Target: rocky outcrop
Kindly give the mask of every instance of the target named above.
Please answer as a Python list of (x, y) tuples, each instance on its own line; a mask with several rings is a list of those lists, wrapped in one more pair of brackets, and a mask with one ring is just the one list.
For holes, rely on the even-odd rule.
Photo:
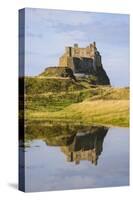
[(50, 67), (46, 68), (44, 72), (40, 74), (40, 76), (53, 77), (69, 77), (73, 79), (75, 79), (75, 77), (71, 68), (67, 67), (63, 67), (59, 66), (61, 67), (57, 66), (59, 67), (53, 66), (55, 67)]
[(99, 68), (98, 68), (96, 72), (94, 74), (97, 78), (96, 84), (101, 85), (110, 85), (110, 81), (108, 76), (107, 75), (107, 74), (103, 68), (103, 67)]
[(85, 71), (85, 68), (83, 67), (80, 68), (80, 65), (76, 65), (77, 68), (79, 68), (80, 73), (76, 73), (74, 74), (72, 69), (68, 67), (58, 67), (60, 66), (54, 67), (50, 67), (46, 68), (44, 72), (43, 72), (38, 76), (43, 77), (47, 77), (68, 78), (72, 79), (76, 81), (78, 81), (79, 77), (81, 80), (82, 78), (87, 79), (88, 83), (92, 84), (93, 85), (110, 85), (110, 81), (105, 71), (102, 67), (98, 68), (96, 71), (92, 68), (89, 68), (89, 70), (86, 66), (86, 72), (84, 73), (81, 72)]

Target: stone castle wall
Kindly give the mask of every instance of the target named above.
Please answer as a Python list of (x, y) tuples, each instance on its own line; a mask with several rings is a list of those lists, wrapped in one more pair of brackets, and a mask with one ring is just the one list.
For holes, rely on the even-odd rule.
[(94, 42), (95, 43), (91, 44), (85, 48), (82, 48), (78, 47), (78, 44), (74, 44), (74, 47), (67, 47), (65, 48), (65, 52), (59, 59), (59, 66), (63, 66), (66, 67), (66, 66), (72, 69), (74, 73), (82, 73), (87, 74), (91, 73), (96, 70), (97, 67), (101, 67), (102, 65), (101, 56), (99, 52), (98, 52), (96, 47), (96, 43)]

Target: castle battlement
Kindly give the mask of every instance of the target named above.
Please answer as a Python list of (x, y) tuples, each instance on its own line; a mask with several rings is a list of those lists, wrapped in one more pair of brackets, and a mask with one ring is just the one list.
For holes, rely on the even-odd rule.
[(64, 54), (65, 56), (78, 57), (80, 58), (81, 57), (93, 58), (94, 60), (95, 52), (96, 50), (97, 52), (96, 43), (97, 42), (94, 42), (88, 46), (84, 48), (78, 46), (78, 44), (74, 44), (74, 46), (72, 47), (65, 47), (65, 54)]

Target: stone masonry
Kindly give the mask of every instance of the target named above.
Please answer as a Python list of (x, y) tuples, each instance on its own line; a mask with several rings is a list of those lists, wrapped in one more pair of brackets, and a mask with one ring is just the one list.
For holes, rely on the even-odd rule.
[(97, 50), (96, 46), (96, 42), (94, 42), (88, 46), (84, 48), (78, 47), (78, 44), (74, 44), (74, 46), (72, 47), (65, 47), (65, 52), (59, 59), (59, 66), (68, 67), (72, 69), (73, 71), (73, 73), (90, 74), (91, 74), (96, 71), (97, 71), (97, 68), (101, 68), (102, 67), (101, 56), (99, 52)]

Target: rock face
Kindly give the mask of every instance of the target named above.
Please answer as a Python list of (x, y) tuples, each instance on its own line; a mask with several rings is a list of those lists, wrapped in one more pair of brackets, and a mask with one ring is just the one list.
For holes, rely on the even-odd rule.
[(79, 49), (78, 44), (74, 44), (74, 47), (67, 47), (65, 48), (65, 52), (59, 59), (59, 66), (54, 67), (50, 67), (46, 68), (45, 73), (44, 71), (41, 75), (47, 76), (64, 77), (69, 77), (76, 80), (78, 78), (84, 77), (89, 79), (89, 81), (91, 84), (102, 85), (110, 85), (110, 81), (103, 67), (102, 63), (102, 59), (100, 54), (96, 47), (96, 43), (94, 41), (93, 44), (91, 44), (85, 48), (80, 48)]

